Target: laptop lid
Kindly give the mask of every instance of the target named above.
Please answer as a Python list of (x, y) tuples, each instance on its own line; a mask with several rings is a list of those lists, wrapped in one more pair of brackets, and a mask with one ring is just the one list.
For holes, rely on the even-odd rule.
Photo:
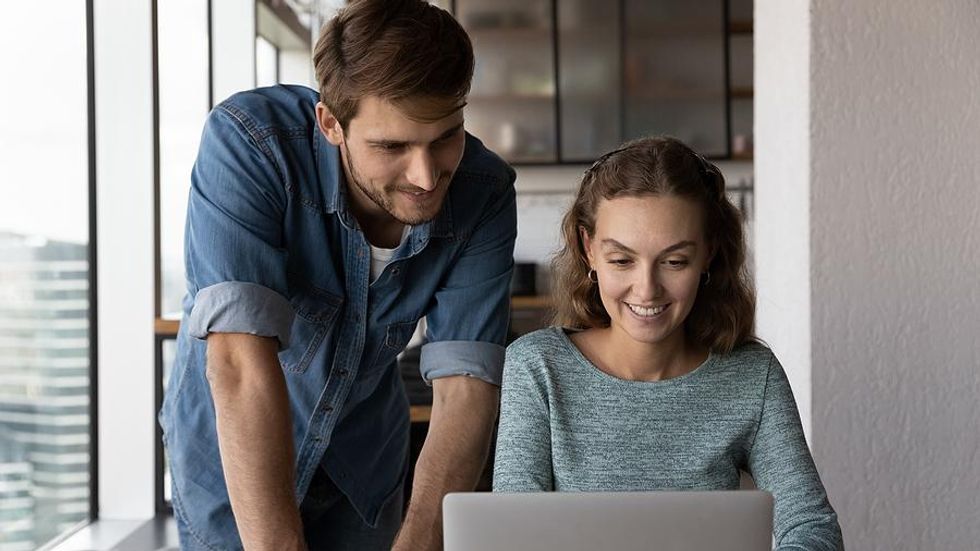
[(767, 551), (772, 549), (773, 502), (770, 493), (759, 491), (653, 491), (597, 493), (569, 492), (526, 493), (454, 493), (446, 496), (443, 503), (444, 551), (497, 551), (507, 549), (526, 551), (590, 551), (610, 549), (632, 551), (655, 549), (659, 551), (700, 551), (708, 549), (723, 549), (731, 551)]

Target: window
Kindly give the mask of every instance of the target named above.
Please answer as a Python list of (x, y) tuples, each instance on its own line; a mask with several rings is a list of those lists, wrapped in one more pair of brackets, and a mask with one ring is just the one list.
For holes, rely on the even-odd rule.
[(90, 221), (92, 196), (90, 192), (88, 40), (86, 2), (79, 0), (57, 0), (45, 3), (17, 2), (6, 4), (0, 23), (0, 74), (22, 85), (0, 87), (0, 184), (4, 196), (0, 202), (0, 549), (10, 551), (35, 549), (91, 517), (93, 443), (91, 362), (93, 342), (91, 336), (93, 274), (90, 265)]

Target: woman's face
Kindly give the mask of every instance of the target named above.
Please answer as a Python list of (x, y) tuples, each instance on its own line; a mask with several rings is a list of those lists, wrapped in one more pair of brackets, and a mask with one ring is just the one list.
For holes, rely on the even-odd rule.
[(683, 337), (683, 324), (693, 306), (700, 283), (700, 277), (710, 263), (710, 252), (703, 234), (702, 209), (692, 200), (671, 196), (648, 196), (603, 199), (597, 208), (594, 235), (590, 238), (583, 229), (582, 236), (589, 262), (596, 272), (601, 300), (611, 319), (611, 329), (642, 343), (659, 344)]

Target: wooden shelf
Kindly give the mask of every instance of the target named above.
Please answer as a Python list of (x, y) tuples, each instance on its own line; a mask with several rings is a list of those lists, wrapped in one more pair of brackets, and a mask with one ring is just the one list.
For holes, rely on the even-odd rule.
[(163, 337), (175, 337), (179, 330), (180, 320), (164, 319), (157, 318), (154, 322), (154, 329), (155, 335)]
[[(467, 33), (471, 38), (474, 44), (474, 48), (485, 47), (491, 44), (495, 46), (503, 45), (512, 46), (519, 42), (546, 42), (550, 44), (552, 40), (550, 26), (530, 26), (520, 27), (500, 26), (502, 27), (467, 28)], [(492, 42), (488, 45), (484, 40)]]
[(732, 87), (729, 92), (731, 97), (734, 99), (752, 99), (754, 96), (754, 87)]
[(753, 34), (754, 30), (752, 21), (731, 21), (729, 24), (729, 33), (734, 35), (745, 34)]
[(511, 300), (511, 307), (515, 310), (538, 309), (545, 309), (551, 307), (551, 299), (547, 296), (538, 295), (536, 296), (514, 296)]
[(518, 102), (552, 102), (556, 99), (554, 94), (529, 94), (507, 93), (503, 93), (498, 95), (478, 95), (468, 97), (467, 101), (470, 106), (476, 103), (488, 103), (492, 102), (496, 103), (503, 102), (511, 103)]
[(430, 421), (432, 407), (425, 405), (414, 405), (410, 407), (410, 423), (426, 423)]
[[(515, 296), (511, 298), (511, 304), (512, 308), (517, 310), (536, 309), (545, 309), (551, 307), (551, 301), (549, 296), (537, 295), (535, 296)], [(179, 330), (180, 324), (180, 320), (172, 319), (165, 319), (157, 318), (154, 322), (154, 334), (159, 337), (171, 338), (176, 336)]]

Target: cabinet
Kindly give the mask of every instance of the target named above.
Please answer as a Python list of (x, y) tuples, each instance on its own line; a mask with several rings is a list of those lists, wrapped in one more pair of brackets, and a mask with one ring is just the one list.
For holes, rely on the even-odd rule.
[[(449, 6), (472, 39), (477, 62), (466, 115), (468, 129), (510, 162), (520, 164), (589, 162), (627, 140), (651, 134), (671, 134), (713, 158), (733, 158), (733, 102), (751, 103), (751, 0), (748, 1), (749, 77), (736, 88), (732, 86), (730, 49), (734, 26), (729, 3), (747, 4), (742, 0), (614, 0), (454, 0)], [(738, 112), (738, 133), (751, 133), (751, 110), (746, 131), (744, 110)]]

